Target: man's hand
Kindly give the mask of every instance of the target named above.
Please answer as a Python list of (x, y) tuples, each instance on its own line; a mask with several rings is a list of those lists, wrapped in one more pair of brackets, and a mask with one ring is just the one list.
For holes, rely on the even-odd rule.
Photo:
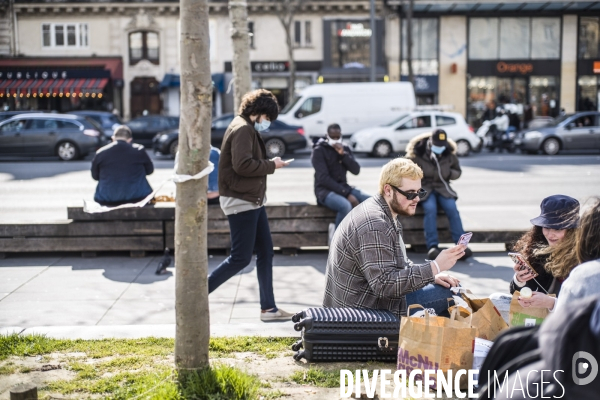
[(521, 297), (518, 298), (518, 301), (521, 306), (525, 308), (546, 308), (551, 309), (554, 307), (556, 299), (543, 293), (537, 292), (533, 292), (531, 298), (525, 299)]
[(284, 162), (280, 157), (276, 157), (270, 160), (274, 162), (275, 162), (275, 168), (278, 169), (289, 165), (289, 163)]
[[(457, 245), (449, 249), (446, 249), (441, 252), (435, 260), (439, 266), (440, 272), (446, 271), (450, 269), (454, 266), (458, 259), (462, 257), (465, 252), (466, 246), (461, 244), (462, 245)], [(437, 273), (436, 268), (432, 265), (434, 269), (434, 275)]]
[(347, 196), (347, 200), (351, 203), (352, 207), (353, 208), (359, 205), (359, 201), (358, 200), (354, 195), (350, 194)]
[(521, 266), (518, 264), (514, 264), (513, 268), (516, 274), (516, 278), (518, 281), (523, 283), (533, 278), (534, 278), (535, 275), (531, 272), (529, 268), (525, 268), (522, 270), (520, 270)]
[(339, 143), (336, 143), (335, 145), (334, 143), (332, 147), (341, 155), (345, 154), (344, 153), (344, 149), (343, 144)]
[(458, 286), (460, 281), (458, 279), (445, 274), (439, 274), (435, 276), (435, 284), (437, 284), (447, 288), (453, 287), (457, 287)]

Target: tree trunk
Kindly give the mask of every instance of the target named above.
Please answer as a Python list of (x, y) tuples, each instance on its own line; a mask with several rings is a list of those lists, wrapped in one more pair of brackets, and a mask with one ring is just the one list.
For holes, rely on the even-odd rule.
[(234, 0), (228, 2), (229, 13), (231, 24), (231, 34), (233, 53), (232, 67), (233, 77), (234, 101), (234, 113), (237, 113), (243, 96), (251, 90), (251, 77), (250, 66), (247, 6), (246, 0)]
[(288, 85), (288, 102), (292, 102), (294, 98), (295, 88), (295, 77), (296, 69), (293, 52), (294, 50), (292, 42), (291, 29), (292, 25), (288, 23), (287, 28), (284, 24), (284, 28), (286, 31), (286, 41), (288, 49), (289, 76)]
[[(176, 193), (175, 235), (176, 287), (176, 325), (175, 364), (179, 370), (195, 370), (208, 366), (208, 354), (210, 330), (207, 277), (208, 273), (207, 246), (207, 176), (199, 180), (193, 180), (177, 184)], [(179, 134), (179, 152), (177, 174), (194, 175), (208, 166), (210, 147), (210, 137), (212, 106), (212, 83), (210, 71), (209, 44), (208, 0), (181, 0), (180, 5), (181, 35), (180, 39), (181, 91), (181, 104)]]
[(412, 29), (412, 17), (414, 0), (409, 0), (408, 5), (406, 12), (407, 36), (407, 56), (408, 76), (409, 82), (414, 83), (414, 78), (412, 60), (412, 50), (413, 46)]

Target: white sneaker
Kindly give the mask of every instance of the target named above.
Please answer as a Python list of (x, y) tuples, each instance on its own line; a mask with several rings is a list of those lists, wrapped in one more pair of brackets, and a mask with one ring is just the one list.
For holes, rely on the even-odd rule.
[(336, 229), (335, 223), (330, 223), (328, 227), (328, 246), (331, 246), (332, 239)]
[(277, 311), (261, 311), (260, 319), (264, 322), (279, 321), (291, 321), (291, 318), (294, 314), (285, 311), (279, 308), (278, 307)]

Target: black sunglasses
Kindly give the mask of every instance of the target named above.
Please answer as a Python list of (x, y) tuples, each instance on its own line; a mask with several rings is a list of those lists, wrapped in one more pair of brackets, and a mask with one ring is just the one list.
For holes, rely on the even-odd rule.
[(416, 192), (405, 192), (398, 188), (392, 185), (390, 185), (394, 190), (403, 195), (409, 200), (412, 200), (419, 196), (419, 199), (423, 199), (427, 194), (427, 191), (421, 188)]

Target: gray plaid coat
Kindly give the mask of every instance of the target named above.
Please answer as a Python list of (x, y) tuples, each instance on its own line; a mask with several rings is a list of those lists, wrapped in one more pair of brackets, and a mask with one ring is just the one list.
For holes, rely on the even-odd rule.
[(403, 257), (399, 237), (402, 232), (400, 221), (394, 222), (391, 212), (384, 198), (379, 194), (362, 203), (351, 211), (337, 228), (331, 243), (326, 272), (326, 286), (323, 303), (324, 307), (351, 307), (389, 310), (399, 317), (406, 314), (406, 304), (405, 295), (434, 282), (434, 276), (429, 263), (418, 265)]

